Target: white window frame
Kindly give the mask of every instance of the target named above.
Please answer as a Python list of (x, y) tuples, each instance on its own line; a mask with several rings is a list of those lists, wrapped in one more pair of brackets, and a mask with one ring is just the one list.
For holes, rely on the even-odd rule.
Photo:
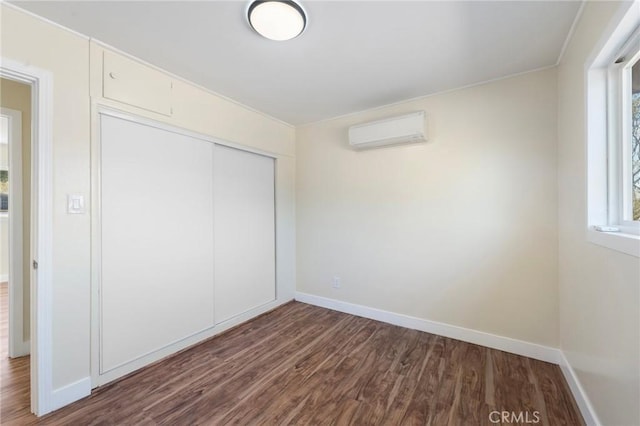
[(631, 66), (640, 59), (640, 26), (619, 52), (608, 70), (608, 113), (609, 135), (608, 140), (609, 160), (608, 175), (609, 183), (608, 187), (609, 199), (609, 224), (619, 227), (623, 232), (640, 235), (640, 221), (632, 220), (632, 181), (631, 160), (631, 87), (632, 83)]
[[(631, 95), (631, 66), (640, 56), (640, 16), (636, 7), (632, 6), (622, 13), (617, 25), (608, 32), (597, 46), (586, 65), (587, 123), (587, 226), (587, 238), (590, 242), (638, 257), (640, 257), (640, 221), (632, 221), (631, 196)], [(602, 226), (615, 228), (615, 232), (600, 231)]]

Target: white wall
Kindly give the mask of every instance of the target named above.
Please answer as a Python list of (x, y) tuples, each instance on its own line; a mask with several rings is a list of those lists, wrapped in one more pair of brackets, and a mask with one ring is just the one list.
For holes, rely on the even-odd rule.
[(89, 195), (89, 80), (88, 71), (89, 49), (87, 40), (1, 4), (0, 8), (1, 18), (1, 53), (3, 58), (8, 58), (53, 72), (53, 106), (54, 110), (53, 131), (54, 180), (53, 245), (53, 358), (53, 387), (58, 388), (86, 377), (89, 370), (89, 322), (90, 224), (88, 215), (65, 215), (65, 197), (68, 192)]
[(621, 5), (617, 2), (588, 2), (558, 70), (558, 102), (559, 220), (559, 257), (560, 345), (604, 425), (640, 425), (640, 280), (640, 259), (587, 242), (586, 237), (586, 182), (585, 63)]
[[(557, 329), (556, 70), (550, 69), (297, 128), (297, 290), (312, 294), (554, 347), (558, 344)], [(429, 143), (356, 152), (347, 145), (347, 130), (350, 125), (417, 110), (427, 111)], [(342, 289), (336, 290), (330, 286), (333, 275), (342, 277)]]
[[(90, 288), (91, 276), (90, 249), (91, 238), (90, 215), (66, 215), (66, 194), (83, 194), (90, 201), (90, 155), (92, 115), (91, 101), (102, 101), (96, 90), (100, 82), (90, 76), (90, 55), (99, 54), (100, 50), (94, 43), (90, 53), (90, 40), (60, 28), (7, 5), (0, 4), (2, 58), (8, 58), (50, 71), (53, 76), (53, 104), (54, 110), (53, 133), (54, 176), (53, 307), (53, 388), (57, 389), (90, 377)], [(278, 235), (278, 252), (279, 272), (289, 284), (285, 295), (293, 297), (294, 215), (294, 173), (295, 163), (294, 128), (183, 81), (176, 81), (174, 88), (174, 114), (168, 123), (240, 144), (279, 154), (277, 176), (279, 180), (277, 199), (278, 221), (282, 233)], [(126, 110), (148, 116), (143, 110), (122, 107)], [(122, 106), (111, 102), (111, 106)]]

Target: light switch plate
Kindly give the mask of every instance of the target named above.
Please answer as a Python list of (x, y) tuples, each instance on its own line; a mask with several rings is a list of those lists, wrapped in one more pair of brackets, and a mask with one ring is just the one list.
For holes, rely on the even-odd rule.
[(79, 194), (69, 194), (67, 197), (67, 214), (85, 214), (84, 196)]

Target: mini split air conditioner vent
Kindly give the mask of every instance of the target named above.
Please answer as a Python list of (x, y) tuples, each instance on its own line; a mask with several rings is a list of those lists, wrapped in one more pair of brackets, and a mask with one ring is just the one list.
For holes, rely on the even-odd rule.
[(391, 145), (411, 143), (426, 142), (426, 126), (425, 119), (426, 115), (424, 111), (420, 111), (409, 114), (376, 121), (353, 126), (349, 128), (349, 144), (357, 149), (370, 148)]

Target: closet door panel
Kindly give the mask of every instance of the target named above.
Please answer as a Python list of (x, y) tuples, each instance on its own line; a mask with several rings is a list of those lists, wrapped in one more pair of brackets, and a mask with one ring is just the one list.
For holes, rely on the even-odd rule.
[(101, 373), (110, 370), (214, 325), (213, 218), (213, 143), (114, 117), (101, 115), (101, 282), (100, 286), (101, 342)]
[(214, 157), (214, 184), (215, 292), (215, 301), (216, 323), (222, 322), (244, 312), (272, 301), (276, 298), (275, 285), (275, 225), (274, 183), (275, 159), (268, 157), (227, 147), (216, 145)]

